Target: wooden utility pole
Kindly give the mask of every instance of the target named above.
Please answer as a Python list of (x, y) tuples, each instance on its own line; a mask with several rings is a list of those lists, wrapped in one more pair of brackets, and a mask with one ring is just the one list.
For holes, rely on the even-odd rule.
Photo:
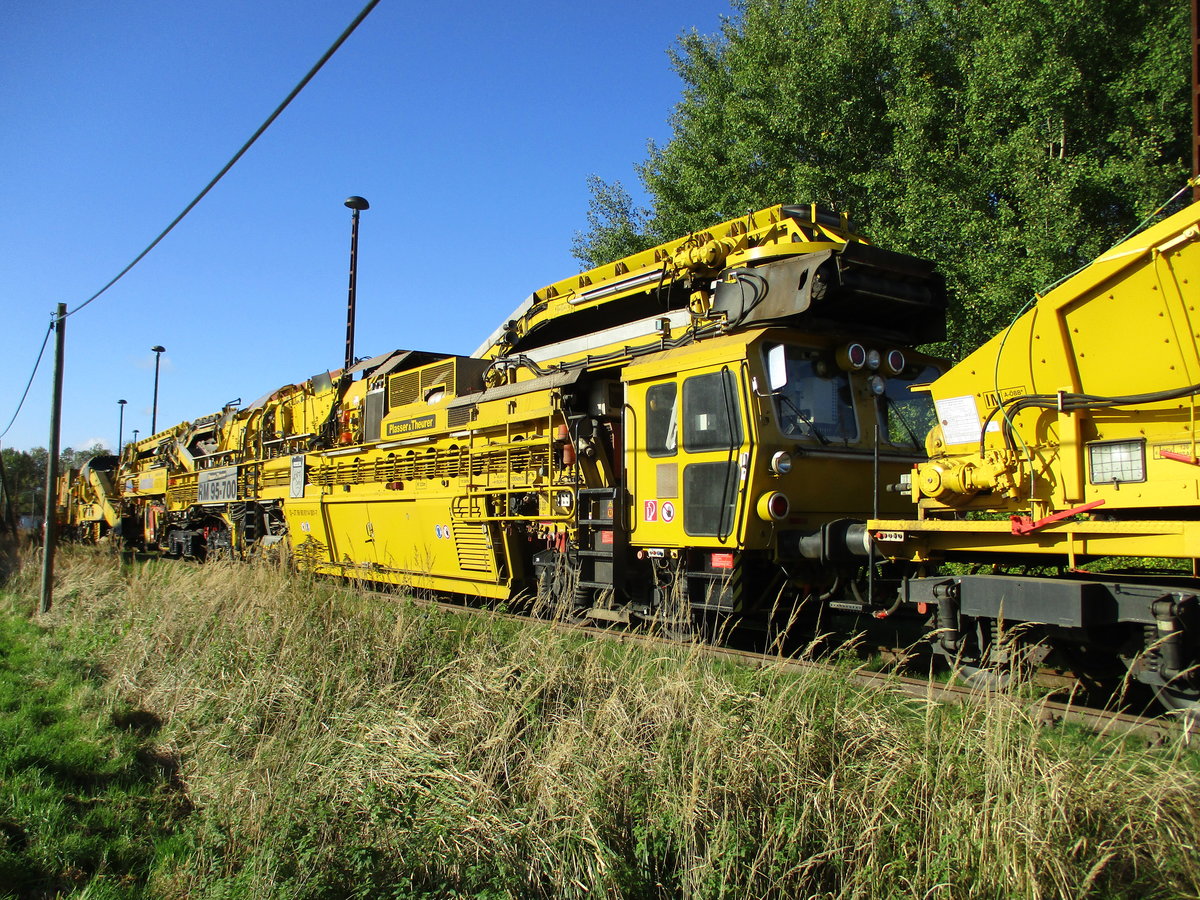
[(47, 613), (52, 606), (54, 554), (56, 545), (56, 515), (58, 474), (65, 338), (66, 304), (59, 302), (54, 326), (56, 334), (54, 376), (51, 412), (51, 426), (48, 453), (44, 513), (44, 547), (41, 592), (40, 613)]

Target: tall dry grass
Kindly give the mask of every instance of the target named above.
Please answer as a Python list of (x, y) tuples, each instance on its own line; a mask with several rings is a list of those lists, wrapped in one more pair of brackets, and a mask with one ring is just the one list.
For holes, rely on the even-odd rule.
[[(102, 653), (111, 684), (125, 698), (159, 714), (193, 804), (186, 853), (162, 860), (153, 887), (162, 896), (819, 897), (1179, 897), (1200, 895), (1200, 793), (1195, 755), (1182, 744), (1160, 748), (1039, 728), (1015, 701), (951, 709), (854, 687), (836, 671), (802, 676), (718, 664), (685, 647), (662, 650), (583, 639), (537, 623), (522, 625), (422, 608), (398, 597), (363, 594), (326, 582), (289, 578), (268, 567), (139, 563), (124, 567), (100, 553), (70, 552), (59, 562), (58, 600), (49, 620), (63, 638)], [(22, 573), (9, 587), (32, 596), (36, 580)]]

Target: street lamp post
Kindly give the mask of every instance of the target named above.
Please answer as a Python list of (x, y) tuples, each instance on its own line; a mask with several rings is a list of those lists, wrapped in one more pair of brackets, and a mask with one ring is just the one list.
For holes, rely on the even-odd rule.
[(123, 420), (124, 408), (127, 403), (125, 399), (118, 399), (119, 409), (119, 426), (118, 447), (118, 451), (117, 455), (120, 456), (123, 443)]
[(166, 350), (162, 345), (154, 345), (151, 349), (155, 354), (155, 373), (152, 412), (152, 423), (151, 434), (157, 434), (156, 422), (158, 393), (160, 356)]
[(139, 429), (133, 429), (133, 441), (136, 445), (138, 439)]
[(345, 370), (349, 370), (354, 365), (354, 342), (356, 299), (356, 269), (358, 234), (360, 212), (370, 208), (367, 200), (359, 196), (351, 196), (344, 201), (344, 205), (352, 210), (352, 227), (350, 257), (347, 327), (345, 361)]

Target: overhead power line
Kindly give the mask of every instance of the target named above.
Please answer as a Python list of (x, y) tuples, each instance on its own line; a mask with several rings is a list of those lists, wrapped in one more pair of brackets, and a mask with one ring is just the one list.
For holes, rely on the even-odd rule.
[(31, 386), (39, 368), (50, 334), (55, 330), (53, 321), (49, 326), (45, 335), (38, 355), (16, 410), (3, 432), (0, 432), (0, 438), (3, 438), (11, 428), (20, 412), (27, 397)]
[[(231, 169), (278, 117), (321, 69), (378, 4), (381, 0), (370, 0), (350, 24), (264, 122), (210, 181), (192, 200), (130, 263), (93, 295), (65, 314), (64, 318), (78, 312), (100, 297), (138, 264), (190, 213), (209, 192)], [(20, 401), (4, 431), (0, 433), (0, 439), (6, 435), (18, 417), (40, 365), (50, 335), (56, 327), (52, 321), (47, 331)]]
[(68, 316), (75, 314), (96, 300), (128, 273), (164, 239), (199, 203), (207, 194), (240, 159), (322, 68), (378, 4), (381, 0), (371, 0), (280, 104), (214, 177), (148, 246), (144, 249), (123, 269), (97, 292), (68, 312)]

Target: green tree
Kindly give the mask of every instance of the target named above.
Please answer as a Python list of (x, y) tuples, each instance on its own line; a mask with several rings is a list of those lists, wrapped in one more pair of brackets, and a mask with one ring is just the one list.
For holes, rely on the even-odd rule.
[(109, 454), (113, 452), (101, 443), (97, 442), (86, 448), (78, 449), (67, 447), (60, 452), (60, 472), (69, 469), (78, 469), (95, 457), (100, 455)]
[[(3, 465), (5, 496), (0, 497), (0, 511), (6, 511), (10, 503), (15, 516), (31, 515), (40, 516), (44, 508), (46, 475), (48, 455), (46, 448), (39, 447), (26, 451), (4, 448), (0, 452)], [(59, 457), (59, 472), (64, 473), (72, 469), (79, 469), (93, 457), (110, 452), (98, 443), (88, 448), (78, 450), (68, 447), (61, 451)]]
[(46, 448), (38, 448), (28, 451), (5, 448), (0, 453), (3, 462), (5, 495), (2, 508), (6, 515), (10, 505), (14, 517), (26, 515), (40, 515), (44, 507), (44, 495), (47, 453)]
[[(849, 213), (862, 231), (883, 246), (933, 258), (944, 271), (955, 298), (947, 353), (962, 354), (1002, 327), (1034, 293), (1103, 252), (1185, 183), (1189, 153), (1188, 7), (1175, 0), (740, 0), (719, 35), (685, 34), (671, 53), (685, 89), (671, 119), (673, 136), (638, 167), (652, 207), (634, 231), (648, 240), (668, 238), (776, 202), (818, 202)], [(590, 262), (630, 241), (628, 222), (600, 215), (576, 242), (576, 255)], [(603, 213), (607, 196), (604, 183), (592, 184), (593, 212)]]
[(573, 253), (586, 267), (591, 268), (642, 251), (659, 243), (650, 233), (647, 211), (636, 206), (631, 196), (619, 181), (609, 184), (595, 175), (589, 175), (587, 183), (591, 198), (587, 215), (588, 231), (576, 233), (572, 247)]

